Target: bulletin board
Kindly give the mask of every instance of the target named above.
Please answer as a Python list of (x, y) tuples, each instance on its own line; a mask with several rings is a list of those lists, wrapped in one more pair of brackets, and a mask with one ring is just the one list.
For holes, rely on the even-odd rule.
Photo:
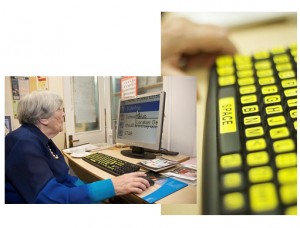
[(11, 76), (12, 95), (13, 101), (13, 114), (14, 118), (17, 118), (17, 109), (19, 101), (21, 98), (35, 90), (48, 90), (48, 78), (44, 76), (26, 76), (28, 77), (20, 76)]

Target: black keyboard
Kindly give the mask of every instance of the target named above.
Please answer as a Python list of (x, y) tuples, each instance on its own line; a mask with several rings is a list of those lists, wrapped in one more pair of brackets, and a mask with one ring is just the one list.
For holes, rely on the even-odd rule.
[(211, 71), (204, 130), (202, 196), (203, 200), (202, 210), (204, 214), (297, 214), (297, 43), (286, 47), (280, 47), (246, 56), (239, 55), (219, 57)]
[(93, 153), (82, 158), (85, 161), (107, 172), (116, 176), (137, 171), (141, 168), (137, 165), (120, 159), (102, 153), (96, 152), (98, 153)]

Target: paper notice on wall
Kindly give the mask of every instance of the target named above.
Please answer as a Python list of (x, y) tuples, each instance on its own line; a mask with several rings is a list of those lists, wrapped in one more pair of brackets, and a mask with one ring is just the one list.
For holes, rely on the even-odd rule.
[(48, 81), (47, 77), (43, 76), (37, 76), (36, 78), (37, 90), (48, 90)]
[(125, 76), (121, 78), (121, 99), (127, 98), (130, 97), (137, 96), (138, 92), (138, 88), (137, 77), (135, 76)]
[(11, 79), (12, 90), (13, 100), (19, 100), (24, 96), (30, 93), (29, 78), (30, 77), (26, 77), (12, 76)]

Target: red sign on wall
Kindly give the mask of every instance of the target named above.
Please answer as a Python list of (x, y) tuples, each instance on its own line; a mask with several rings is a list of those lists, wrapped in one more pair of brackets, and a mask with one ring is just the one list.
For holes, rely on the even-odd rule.
[(130, 97), (137, 96), (138, 92), (138, 81), (137, 76), (125, 76), (121, 78), (121, 99)]

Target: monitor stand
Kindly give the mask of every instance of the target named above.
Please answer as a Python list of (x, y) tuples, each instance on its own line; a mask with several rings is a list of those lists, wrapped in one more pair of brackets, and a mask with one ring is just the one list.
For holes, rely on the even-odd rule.
[(127, 157), (141, 159), (155, 159), (156, 157), (156, 155), (152, 153), (147, 153), (144, 148), (132, 146), (131, 149), (132, 150), (123, 150), (122, 149), (121, 154)]

